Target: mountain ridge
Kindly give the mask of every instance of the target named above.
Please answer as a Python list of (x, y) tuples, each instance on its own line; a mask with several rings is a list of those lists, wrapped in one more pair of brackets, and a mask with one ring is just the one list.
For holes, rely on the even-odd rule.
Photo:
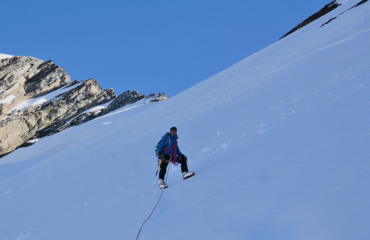
[[(148, 102), (162, 101), (167, 99), (166, 94), (152, 94), (148, 96), (142, 95), (135, 91), (128, 91), (117, 97), (113, 89), (103, 90), (95, 79), (89, 79), (85, 81), (70, 81), (70, 77), (61, 67), (57, 66), (51, 61), (45, 61), (24, 56), (16, 57), (8, 55), (9, 57), (0, 60), (0, 157), (14, 151), (17, 147), (28, 146), (36, 142), (31, 139), (36, 139), (51, 135), (61, 131), (69, 127), (81, 124), (99, 117), (128, 104), (132, 104), (142, 99), (150, 99)], [(79, 114), (93, 108), (108, 103), (111, 102), (106, 108), (101, 107), (100, 111), (86, 112), (83, 117)], [(78, 117), (78, 121), (72, 121)], [(70, 121), (71, 123), (65, 124)]]

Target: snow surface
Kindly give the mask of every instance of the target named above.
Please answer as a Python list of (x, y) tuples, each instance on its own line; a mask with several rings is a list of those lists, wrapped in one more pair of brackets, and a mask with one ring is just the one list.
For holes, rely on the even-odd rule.
[(0, 59), (4, 59), (14, 57), (13, 55), (3, 54), (0, 53)]
[(27, 143), (34, 143), (38, 141), (40, 139), (34, 139), (27, 141)]
[[(10, 95), (6, 97), (5, 98), (0, 100), (0, 104), (10, 104), (16, 97), (14, 95)], [(1, 95), (1, 90), (0, 93)]]
[(32, 146), (20, 149), (0, 159), (0, 239), (34, 239), (41, 240), (90, 239), (135, 239), (141, 225), (153, 208), (159, 197), (154, 146), (162, 135), (172, 126), (178, 126), (179, 146), (189, 159), (189, 167), (198, 175), (184, 182), (179, 167), (171, 166), (166, 190), (158, 207), (144, 228), (139, 239), (211, 239), (215, 240), (236, 239), (329, 240), (370, 239), (370, 194), (368, 190), (370, 179), (370, 17), (370, 4), (366, 3), (345, 13), (324, 27), (319, 27), (329, 19), (358, 2), (350, 0), (332, 12), (293, 34), (168, 100), (154, 104), (144, 104), (139, 107), (109, 115), (40, 140)]
[(33, 106), (37, 105), (42, 104), (51, 100), (59, 95), (63, 93), (65, 93), (83, 84), (83, 80), (82, 82), (76, 84), (68, 87), (63, 87), (50, 93), (40, 97), (30, 99), (23, 102), (14, 107), (12, 110), (19, 110), (27, 108)]

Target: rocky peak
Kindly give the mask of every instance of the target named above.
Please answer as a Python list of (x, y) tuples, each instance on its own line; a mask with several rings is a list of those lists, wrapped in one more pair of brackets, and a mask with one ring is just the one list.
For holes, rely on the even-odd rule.
[(71, 82), (69, 77), (62, 67), (57, 66), (51, 61), (43, 61), (35, 58), (25, 57), (10, 57), (12, 58), (0, 59), (0, 157), (12, 151), (21, 146), (25, 146), (32, 145), (35, 141), (31, 139), (41, 138), (61, 131), (69, 127), (81, 124), (120, 108), (144, 99), (147, 103), (160, 101), (168, 99), (165, 94), (152, 94), (148, 96), (142, 95), (137, 91), (126, 91), (117, 97), (113, 89), (102, 89), (96, 80), (91, 78), (85, 81), (80, 81), (76, 80)]

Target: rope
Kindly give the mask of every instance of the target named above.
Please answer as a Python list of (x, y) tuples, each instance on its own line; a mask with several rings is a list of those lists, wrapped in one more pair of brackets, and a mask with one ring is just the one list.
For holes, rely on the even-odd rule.
[[(150, 214), (147, 218), (142, 224), (140, 229), (137, 235), (136, 240), (138, 240), (139, 236), (144, 225), (149, 219), (152, 215), (159, 203), (161, 199), (165, 188), (163, 188), (160, 196), (158, 201)], [(167, 182), (167, 180), (169, 172), (170, 167), (170, 163), (168, 164), (167, 173), (165, 178), (165, 182)]]

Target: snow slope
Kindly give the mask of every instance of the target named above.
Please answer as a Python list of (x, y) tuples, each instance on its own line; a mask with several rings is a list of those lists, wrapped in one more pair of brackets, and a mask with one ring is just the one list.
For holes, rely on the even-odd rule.
[(142, 222), (149, 214), (160, 195), (156, 175), (156, 160), (154, 156), (154, 146), (160, 137), (174, 125), (178, 127), (180, 149), (188, 156), (190, 169), (198, 174), (187, 181), (182, 180), (179, 167), (171, 166), (168, 184), (158, 208), (143, 229), (140, 239), (254, 239), (310, 240), (315, 239), (370, 239), (370, 194), (368, 187), (370, 180), (370, 21), (370, 2), (352, 9), (323, 27), (321, 25), (358, 2), (354, 0), (347, 0), (337, 9), (295, 33), (170, 99), (156, 104), (143, 104), (128, 111), (119, 111), (40, 140), (28, 148), (22, 148), (0, 159), (0, 223), (0, 239), (35, 239), (39, 240), (92, 239), (135, 239)]
[(10, 58), (14, 56), (13, 55), (3, 54), (0, 53), (0, 59)]

